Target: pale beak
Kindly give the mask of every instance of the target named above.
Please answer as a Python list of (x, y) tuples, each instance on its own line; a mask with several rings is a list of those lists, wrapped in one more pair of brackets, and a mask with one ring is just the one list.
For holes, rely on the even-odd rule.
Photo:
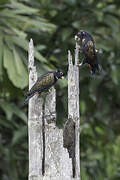
[(76, 35), (75, 36), (75, 40), (78, 40), (79, 42), (80, 38)]
[(97, 49), (95, 49), (95, 51), (97, 54), (99, 50)]
[(84, 43), (85, 39), (82, 39), (82, 43)]
[(61, 79), (64, 79), (64, 76), (62, 76)]

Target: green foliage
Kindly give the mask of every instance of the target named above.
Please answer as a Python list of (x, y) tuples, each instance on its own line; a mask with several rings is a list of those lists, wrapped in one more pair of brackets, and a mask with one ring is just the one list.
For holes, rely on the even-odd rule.
[[(102, 68), (101, 74), (91, 78), (88, 68), (84, 67), (80, 69), (80, 102), (81, 124), (81, 174), (82, 180), (94, 179), (100, 180), (104, 179), (115, 180), (120, 179), (120, 164), (119, 160), (120, 152), (120, 124), (119, 120), (120, 114), (120, 97), (119, 93), (120, 85), (120, 53), (119, 49), (120, 39), (120, 2), (117, 0), (108, 0), (104, 1), (88, 0), (90, 1), (69, 0), (55, 1), (53, 5), (50, 0), (10, 0), (6, 1), (0, 0), (0, 83), (1, 87), (0, 100), (0, 160), (0, 179), (3, 180), (22, 180), (27, 179), (28, 173), (27, 119), (27, 107), (23, 105), (24, 97), (24, 90), (28, 84), (27, 60), (28, 44), (29, 39), (33, 38), (35, 46), (35, 56), (38, 75), (49, 69), (61, 68), (66, 75), (68, 66), (67, 57), (68, 48), (74, 53), (75, 43), (74, 36), (80, 29), (84, 29), (90, 32), (94, 38), (96, 43), (96, 48), (102, 50), (102, 54), (99, 55), (99, 62)], [(57, 122), (58, 126), (63, 126), (67, 117), (67, 76), (66, 80), (58, 83), (56, 87), (57, 91)]]
[[(49, 23), (46, 19), (42, 17), (41, 11), (37, 8), (33, 8), (29, 5), (26, 5), (23, 3), (12, 0), (10, 2), (6, 3), (4, 3), (2, 7), (1, 5), (0, 18), (1, 16), (0, 23), (0, 27), (1, 47), (2, 45), (0, 60), (0, 64), (1, 72), (4, 67), (6, 69), (8, 76), (8, 77), (15, 87), (21, 88), (21, 89), (25, 88), (28, 84), (27, 72), (26, 61), (24, 63), (24, 59), (28, 59), (23, 57), (23, 52), (25, 53), (24, 51), (28, 52), (28, 42), (27, 38), (28, 36), (27, 32), (29, 29), (29, 33), (32, 32), (36, 27), (38, 31), (44, 32), (48, 32), (50, 33), (55, 29), (55, 25)], [(46, 60), (36, 49), (35, 51), (35, 57), (41, 62), (46, 62)], [(44, 68), (45, 65), (41, 64), (41, 68)], [(40, 16), (41, 13), (41, 18)]]

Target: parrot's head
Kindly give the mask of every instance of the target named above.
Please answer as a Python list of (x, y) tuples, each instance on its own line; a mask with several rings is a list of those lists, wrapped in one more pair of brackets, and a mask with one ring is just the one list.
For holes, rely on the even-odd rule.
[(56, 78), (57, 79), (64, 79), (64, 75), (62, 71), (58, 69), (55, 71), (54, 70), (54, 74)]
[(89, 38), (87, 39), (91, 38), (91, 35), (87, 32), (83, 30), (80, 30), (75, 36), (75, 40), (78, 41), (82, 40), (81, 41), (84, 39), (85, 39)]

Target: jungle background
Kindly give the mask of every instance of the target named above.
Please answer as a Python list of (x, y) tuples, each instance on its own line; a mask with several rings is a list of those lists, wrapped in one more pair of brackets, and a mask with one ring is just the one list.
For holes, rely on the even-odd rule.
[[(28, 175), (28, 143), (27, 120), (27, 105), (24, 105), (24, 95), (28, 88), (28, 71), (27, 67), (28, 59), (28, 42), (32, 37), (35, 45), (35, 61), (39, 75), (49, 70), (60, 68), (64, 72), (67, 79), (67, 70), (68, 68), (67, 55), (69, 48), (74, 56), (75, 43), (74, 36), (81, 28), (91, 33), (96, 43), (96, 48), (101, 50), (102, 53), (99, 54), (99, 61), (104, 73), (99, 74), (91, 78), (88, 67), (80, 68), (80, 92), (81, 138), (80, 144), (81, 154), (81, 180), (120, 180), (120, 89), (120, 4), (120, 0), (106, 0), (102, 1), (94, 0), (47, 0), (0, 0), (0, 180), (26, 180)], [(58, 81), (56, 86), (57, 94), (57, 126), (62, 129), (67, 118), (67, 80)]]

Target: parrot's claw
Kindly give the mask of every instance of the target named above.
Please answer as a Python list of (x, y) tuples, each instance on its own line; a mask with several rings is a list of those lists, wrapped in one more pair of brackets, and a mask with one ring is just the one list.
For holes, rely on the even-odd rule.
[(82, 63), (78, 63), (77, 66), (80, 67), (84, 64), (81, 62)]

